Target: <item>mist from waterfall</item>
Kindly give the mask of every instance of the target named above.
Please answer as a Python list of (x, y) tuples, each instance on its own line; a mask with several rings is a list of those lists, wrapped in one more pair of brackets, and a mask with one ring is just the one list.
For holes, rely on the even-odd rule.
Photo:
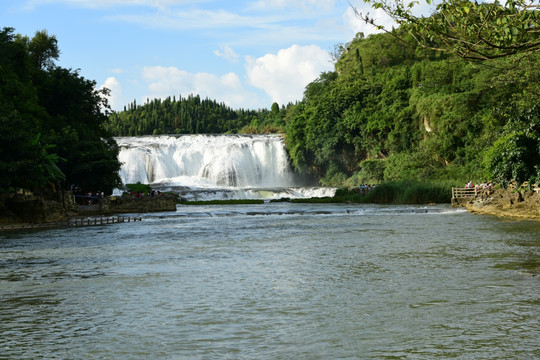
[(301, 181), (299, 177), (291, 168), (282, 137), (278, 135), (166, 135), (162, 136), (122, 137), (115, 138), (120, 148), (119, 158), (122, 166), (119, 174), (124, 184), (137, 183), (150, 184), (155, 190), (175, 192), (189, 200), (197, 199), (201, 200), (231, 198), (274, 198), (287, 197), (292, 198), (329, 196), (333, 195), (334, 189), (310, 187)]

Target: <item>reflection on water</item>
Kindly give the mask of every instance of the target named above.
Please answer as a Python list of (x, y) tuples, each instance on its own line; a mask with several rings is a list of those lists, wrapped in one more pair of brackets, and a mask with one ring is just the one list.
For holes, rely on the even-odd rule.
[(511, 222), (485, 216), (475, 216), (443, 206), (432, 207), (347, 205), (307, 205), (286, 203), (248, 206), (181, 206), (176, 213), (146, 214), (142, 222), (0, 235), (0, 359), (28, 359), (32, 358), (85, 359), (337, 359), (523, 359), (540, 358), (539, 304), (540, 224), (532, 222)]

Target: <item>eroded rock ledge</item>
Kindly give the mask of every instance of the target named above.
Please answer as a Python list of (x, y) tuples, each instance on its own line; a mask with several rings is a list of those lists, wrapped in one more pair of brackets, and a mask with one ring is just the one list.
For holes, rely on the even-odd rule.
[(493, 215), (501, 217), (506, 217), (516, 219), (540, 221), (540, 193), (530, 190), (524, 190), (520, 191), (508, 189), (497, 189), (487, 196), (470, 199), (458, 205), (464, 206), (468, 210), (473, 213)]
[(16, 194), (0, 195), (0, 225), (21, 224), (37, 224), (61, 222), (73, 218), (84, 216), (109, 215), (124, 213), (140, 213), (170, 211), (176, 211), (176, 197), (164, 195), (157, 197), (134, 198), (130, 197), (108, 197), (99, 200), (98, 204), (92, 205), (77, 205), (71, 192), (66, 191), (40, 196), (25, 192), (21, 192)]

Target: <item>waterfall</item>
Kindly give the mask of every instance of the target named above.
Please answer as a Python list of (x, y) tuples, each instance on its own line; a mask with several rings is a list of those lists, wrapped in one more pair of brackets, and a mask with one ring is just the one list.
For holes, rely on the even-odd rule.
[(115, 138), (120, 148), (119, 158), (122, 166), (119, 174), (124, 184), (142, 182), (162, 191), (173, 191), (189, 198), (205, 199), (212, 198), (263, 198), (328, 196), (328, 190), (313, 190), (316, 188), (305, 188), (291, 168), (282, 137), (278, 135), (165, 135), (163, 136), (121, 137)]

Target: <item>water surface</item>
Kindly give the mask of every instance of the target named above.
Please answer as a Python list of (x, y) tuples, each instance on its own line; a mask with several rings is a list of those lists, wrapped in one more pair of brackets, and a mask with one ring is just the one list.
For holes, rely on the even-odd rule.
[(538, 340), (540, 336), (540, 224), (536, 222), (517, 222), (466, 213), (442, 206), (310, 205), (285, 203), (243, 206), (181, 206), (176, 213), (143, 214), (143, 222), (106, 225), (94, 227), (0, 234), (0, 359), (417, 359), (540, 359)]

